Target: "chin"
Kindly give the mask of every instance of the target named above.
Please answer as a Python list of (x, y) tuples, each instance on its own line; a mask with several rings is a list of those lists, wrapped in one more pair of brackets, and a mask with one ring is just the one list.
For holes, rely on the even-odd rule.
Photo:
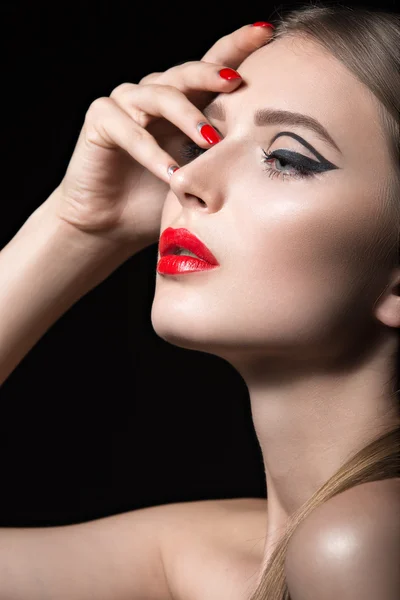
[(156, 334), (165, 341), (173, 345), (192, 350), (205, 351), (211, 351), (213, 326), (207, 322), (207, 316), (203, 311), (200, 315), (194, 310), (190, 310), (188, 306), (184, 306), (177, 302), (169, 303), (159, 302), (155, 299), (153, 302), (151, 312), (151, 323)]
[(239, 356), (253, 350), (252, 344), (249, 338), (249, 329), (246, 322), (242, 329), (236, 321), (236, 326), (232, 327), (233, 319), (224, 313), (225, 319), (221, 317), (220, 311), (216, 308), (213, 312), (187, 302), (182, 299), (169, 301), (156, 295), (151, 310), (151, 322), (156, 335), (165, 341), (175, 346), (190, 350), (211, 354), (228, 362), (234, 364)]

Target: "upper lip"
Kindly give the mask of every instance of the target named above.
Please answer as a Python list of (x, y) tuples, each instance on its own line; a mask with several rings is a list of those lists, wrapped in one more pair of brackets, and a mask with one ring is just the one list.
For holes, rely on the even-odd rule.
[(189, 250), (201, 259), (213, 265), (219, 265), (217, 259), (203, 242), (188, 230), (184, 228), (180, 228), (176, 229), (169, 227), (162, 234), (159, 241), (159, 250), (161, 257), (162, 257), (168, 254), (172, 254), (174, 249), (181, 248)]

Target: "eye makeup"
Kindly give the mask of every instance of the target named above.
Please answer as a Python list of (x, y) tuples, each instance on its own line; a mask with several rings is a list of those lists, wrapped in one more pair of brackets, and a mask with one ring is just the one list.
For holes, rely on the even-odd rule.
[(283, 136), (289, 136), (301, 143), (305, 147), (312, 153), (317, 157), (320, 162), (320, 164), (325, 166), (324, 170), (333, 169), (338, 169), (338, 167), (326, 159), (310, 144), (300, 136), (293, 132), (288, 131), (284, 131), (278, 133), (272, 138), (271, 143), (275, 141), (278, 137)]
[[(309, 178), (315, 176), (316, 173), (321, 173), (332, 169), (323, 163), (315, 161), (301, 154), (287, 150), (283, 149), (267, 153), (262, 149), (263, 155), (262, 160), (268, 173), (271, 178), (278, 177), (282, 179), (290, 178), (301, 179)], [(278, 161), (284, 169), (287, 165), (291, 168), (290, 172), (280, 170), (272, 167), (273, 161)]]
[[(275, 140), (281, 135), (290, 135), (302, 143), (320, 159), (316, 161), (299, 153), (285, 149), (278, 149), (268, 153), (262, 148), (262, 160), (270, 177), (278, 176), (285, 180), (287, 177), (301, 179), (308, 177), (334, 169), (340, 168), (326, 159), (320, 154), (309, 144), (299, 136), (291, 132), (283, 132), (274, 137)], [(188, 141), (182, 145), (180, 152), (181, 157), (185, 160), (191, 161), (200, 156), (208, 150), (199, 147), (194, 141)], [(271, 161), (277, 161), (284, 163), (283, 167), (288, 165), (292, 168), (292, 173), (282, 171), (272, 168)]]

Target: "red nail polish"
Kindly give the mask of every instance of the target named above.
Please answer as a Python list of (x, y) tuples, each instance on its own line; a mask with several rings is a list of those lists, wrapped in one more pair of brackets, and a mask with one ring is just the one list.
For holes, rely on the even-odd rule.
[(212, 145), (213, 145), (221, 141), (220, 137), (214, 128), (208, 124), (204, 123), (199, 123), (198, 128), (198, 129), (200, 133), (206, 141)]
[(227, 80), (230, 80), (241, 79), (241, 77), (239, 73), (233, 69), (229, 68), (223, 68), (223, 69), (219, 71), (219, 75), (223, 78)]
[(176, 165), (172, 165), (168, 167), (167, 172), (170, 177), (171, 177), (174, 172), (180, 168)]
[(266, 22), (261, 21), (253, 23), (253, 26), (258, 27), (272, 27), (270, 28), (275, 29), (275, 26), (273, 24)]

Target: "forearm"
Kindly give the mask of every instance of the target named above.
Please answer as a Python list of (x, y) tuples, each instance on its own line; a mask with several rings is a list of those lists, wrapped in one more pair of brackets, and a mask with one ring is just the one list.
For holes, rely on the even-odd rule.
[(105, 279), (121, 264), (141, 249), (123, 248), (108, 238), (81, 232), (55, 217), (50, 198), (31, 215), (14, 237), (0, 252), (0, 385), (54, 322), (70, 308), (75, 302)]

